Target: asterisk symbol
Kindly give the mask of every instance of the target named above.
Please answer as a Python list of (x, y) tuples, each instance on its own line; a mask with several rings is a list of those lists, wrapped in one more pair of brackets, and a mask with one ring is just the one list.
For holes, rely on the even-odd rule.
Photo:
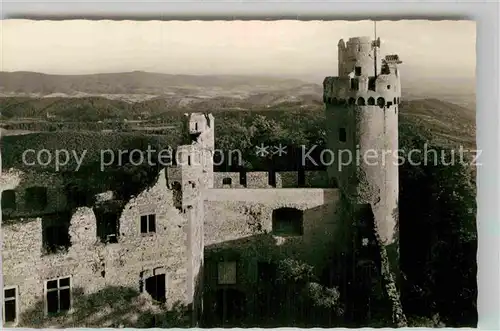
[(275, 146), (272, 148), (276, 150), (272, 153), (274, 154), (278, 154), (278, 156), (286, 155), (287, 153), (286, 148), (287, 150), (287, 146), (282, 146), (281, 142), (279, 145), (280, 146)]
[(264, 157), (268, 155), (269, 153), (268, 149), (269, 147), (270, 146), (265, 146), (262, 142), (260, 146), (256, 146), (256, 155), (259, 156)]

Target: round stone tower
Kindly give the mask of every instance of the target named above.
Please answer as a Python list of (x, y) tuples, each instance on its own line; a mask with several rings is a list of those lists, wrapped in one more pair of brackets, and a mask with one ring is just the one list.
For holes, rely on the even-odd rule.
[(374, 41), (369, 37), (349, 38), (346, 43), (341, 39), (338, 45), (339, 58), (338, 69), (338, 77), (326, 77), (324, 81), (324, 99), (328, 124), (328, 146), (334, 159), (328, 169), (329, 178), (357, 205), (370, 205), (373, 213), (375, 228), (383, 244), (388, 245), (393, 243), (396, 235), (398, 196), (398, 110), (401, 94), (398, 66), (400, 62), (398, 55), (389, 55), (379, 61), (378, 56), (379, 40)]

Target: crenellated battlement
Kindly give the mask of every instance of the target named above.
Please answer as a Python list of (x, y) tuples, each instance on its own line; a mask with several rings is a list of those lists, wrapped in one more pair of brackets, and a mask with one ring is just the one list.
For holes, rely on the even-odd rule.
[(401, 95), (399, 80), (393, 73), (386, 75), (379, 75), (376, 77), (371, 76), (345, 77), (326, 77), (323, 83), (324, 92), (323, 93), (323, 100), (325, 104), (352, 105), (366, 106), (373, 105), (385, 106), (389, 107), (390, 105), (399, 104)]

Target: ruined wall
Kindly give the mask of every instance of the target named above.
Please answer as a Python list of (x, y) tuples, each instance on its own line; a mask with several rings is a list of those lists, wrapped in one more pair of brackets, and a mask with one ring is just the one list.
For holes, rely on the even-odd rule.
[[(66, 209), (67, 201), (66, 196), (63, 191), (63, 179), (57, 175), (40, 172), (30, 172), (11, 169), (1, 173), (0, 180), (0, 190), (15, 190), (16, 210), (8, 209), (2, 210), (2, 214), (6, 217), (14, 218), (35, 216), (43, 214), (48, 214)], [(26, 202), (26, 189), (31, 187), (45, 187), (47, 191), (46, 195), (47, 203), (44, 209), (36, 210)]]
[[(43, 255), (42, 250), (42, 217), (11, 220), (3, 220), (2, 228), (3, 240), (3, 276), (4, 286), (19, 286), (19, 309), (21, 313), (44, 301), (44, 281), (58, 277), (72, 276), (72, 288), (82, 288), (85, 294), (93, 293), (108, 286), (125, 286), (138, 290), (142, 272), (146, 277), (152, 275), (155, 270), (166, 274), (166, 291), (167, 305), (170, 307), (176, 303), (190, 303), (192, 299), (188, 290), (189, 278), (189, 270), (193, 264), (191, 257), (188, 253), (188, 235), (191, 230), (188, 217), (173, 206), (172, 191), (167, 189), (164, 174), (160, 174), (158, 181), (154, 186), (138, 195), (126, 204), (119, 220), (119, 238), (116, 244), (102, 244), (97, 236), (96, 219), (92, 209), (86, 207), (78, 208), (71, 218), (69, 232), (71, 240), (71, 246), (66, 253)], [(156, 233), (141, 234), (140, 225), (140, 215), (156, 213)], [(195, 241), (202, 236), (199, 227), (194, 234)], [(38, 313), (42, 319), (44, 309)]]

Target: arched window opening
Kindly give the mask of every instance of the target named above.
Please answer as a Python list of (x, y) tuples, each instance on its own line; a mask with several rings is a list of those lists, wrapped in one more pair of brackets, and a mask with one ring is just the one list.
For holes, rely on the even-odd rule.
[(358, 98), (357, 103), (358, 105), (363, 106), (365, 105), (365, 99), (363, 97), (359, 97), (361, 98)]
[(371, 96), (368, 100), (368, 105), (375, 105), (375, 99), (372, 97)]
[(166, 276), (162, 268), (156, 268), (160, 270), (154, 270), (154, 275), (147, 276), (143, 274), (141, 276), (141, 291), (146, 292), (150, 295), (153, 300), (160, 302), (166, 302)]
[(349, 97), (349, 102), (348, 100), (349, 105), (353, 105), (357, 102), (356, 101), (355, 99), (351, 97), (350, 99)]
[(338, 104), (338, 99), (334, 97), (333, 99), (332, 97), (332, 104), (335, 104), (333, 105)]
[(383, 108), (385, 105), (385, 99), (381, 97), (380, 96), (377, 100), (377, 105), (381, 108)]
[(272, 230), (274, 235), (281, 236), (299, 236), (303, 235), (303, 212), (295, 208), (282, 208), (274, 210), (272, 214)]

